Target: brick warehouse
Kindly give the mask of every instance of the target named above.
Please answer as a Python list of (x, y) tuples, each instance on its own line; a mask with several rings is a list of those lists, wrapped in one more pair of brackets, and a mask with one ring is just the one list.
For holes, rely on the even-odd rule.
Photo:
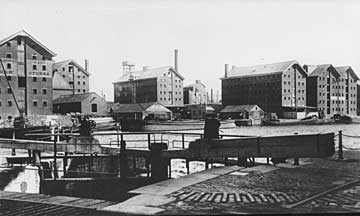
[(85, 61), (85, 68), (73, 60), (69, 59), (64, 61), (54, 63), (53, 70), (54, 75), (54, 79), (53, 86), (54, 84), (53, 95), (54, 95), (53, 99), (55, 99), (62, 95), (75, 94), (85, 93), (89, 92), (89, 78), (90, 74), (88, 72), (88, 60)]
[(164, 66), (166, 67), (152, 68), (144, 67), (143, 70), (137, 71), (130, 73), (126, 73), (118, 79), (118, 81), (113, 83), (114, 85), (114, 103), (118, 102), (122, 104), (138, 103), (157, 102), (165, 106), (183, 106), (183, 76), (170, 66)]
[[(52, 70), (53, 62), (52, 58), (57, 55), (42, 44), (25, 31), (20, 31), (0, 41), (0, 56), (3, 62), (8, 78), (16, 99), (21, 110), (27, 115), (48, 114), (52, 114)], [(17, 108), (10, 89), (5, 77), (4, 71), (0, 67), (0, 114), (2, 118), (15, 117), (19, 115), (19, 112)]]
[(354, 72), (349, 66), (343, 67), (334, 67), (330, 64), (324, 64), (326, 65), (309, 66), (305, 65), (304, 68), (308, 71), (309, 75), (307, 79), (307, 105), (318, 107), (319, 111), (325, 116), (330, 117), (335, 114), (356, 116), (357, 106), (357, 94), (356, 83), (358, 79), (357, 75)]
[(241, 67), (233, 67), (229, 72), (228, 65), (225, 65), (225, 76), (221, 78), (222, 90), (222, 102), (224, 106), (233, 105), (240, 105), (255, 104), (262, 108), (266, 112), (276, 113), (280, 116), (282, 116), (284, 111), (292, 108), (299, 109), (306, 107), (306, 80), (307, 74), (297, 61), (287, 61), (278, 63)]

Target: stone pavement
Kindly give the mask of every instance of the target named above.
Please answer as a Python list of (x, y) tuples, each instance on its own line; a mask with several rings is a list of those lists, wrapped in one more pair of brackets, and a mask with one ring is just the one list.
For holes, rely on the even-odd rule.
[[(220, 214), (259, 213), (284, 213), (337, 212), (359, 212), (360, 208), (360, 184), (335, 191), (330, 194), (326, 194), (322, 196), (300, 205), (295, 205), (303, 200), (308, 199), (315, 195), (350, 182), (360, 179), (360, 165), (359, 160), (346, 160), (340, 161), (333, 158), (326, 159), (309, 159), (300, 161), (300, 166), (294, 166), (289, 163), (285, 164), (277, 164), (277, 167), (264, 165), (243, 169), (201, 182), (181, 189), (169, 195), (174, 200), (158, 207), (167, 210), (160, 213), (167, 214), (212, 214), (216, 213)], [(326, 208), (331, 205), (333, 208)], [(343, 191), (352, 191), (346, 193)], [(291, 204), (295, 206), (290, 208)]]

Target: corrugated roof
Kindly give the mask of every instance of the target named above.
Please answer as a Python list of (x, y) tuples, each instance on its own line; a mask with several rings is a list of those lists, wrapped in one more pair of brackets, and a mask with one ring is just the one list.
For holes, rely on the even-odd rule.
[(354, 79), (357, 81), (358, 79), (359, 81), (359, 78), (356, 73), (355, 73), (351, 67), (352, 66), (338, 66), (340, 67), (335, 67), (335, 69), (339, 72), (342, 77), (347, 77), (347, 70), (353, 78)]
[(86, 93), (83, 93), (71, 95), (65, 95), (61, 96), (53, 101), (53, 104), (59, 104), (68, 103), (81, 102), (86, 99), (90, 96), (94, 94), (95, 94), (100, 97), (100, 96), (95, 93), (95, 92), (90, 92)]
[[(153, 68), (149, 68), (146, 70), (140, 70), (132, 72), (132, 76), (133, 76), (135, 80), (144, 79), (153, 78), (161, 76), (167, 75), (168, 71), (170, 70), (177, 74), (183, 81), (184, 77), (173, 69), (171, 66), (165, 66), (163, 67)], [(130, 77), (130, 74), (125, 74), (118, 78), (115, 83), (118, 82), (124, 82), (129, 81)]]
[(0, 41), (0, 46), (15, 38), (19, 36), (25, 37), (32, 41), (34, 43), (38, 45), (38, 47), (39, 47), (48, 54), (53, 57), (56, 56), (56, 53), (55, 53), (49, 49), (24, 30), (20, 30), (22, 31), (16, 32), (16, 33), (5, 38), (1, 40)]
[[(236, 112), (249, 111), (258, 105), (230, 105), (232, 106), (227, 106), (222, 110), (219, 112), (224, 113), (229, 113)], [(261, 109), (260, 106), (259, 108)]]
[(340, 75), (339, 72), (330, 64), (325, 64), (321, 65), (316, 65), (316, 67), (312, 69), (312, 71), (307, 72), (310, 74), (307, 76), (312, 77), (316, 77), (320, 75), (325, 72), (330, 71), (337, 79)]
[(88, 76), (90, 75), (82, 66), (72, 59), (67, 59), (69, 60), (66, 60), (54, 63), (53, 66), (53, 71), (58, 70), (58, 69), (63, 67), (69, 64), (72, 64), (79, 68), (82, 72)]
[[(266, 74), (275, 73), (281, 73), (283, 72), (293, 65), (298, 65), (300, 64), (296, 61), (295, 60), (291, 61), (281, 62), (275, 63), (258, 65), (250, 66), (234, 67), (228, 72), (227, 77), (229, 77), (250, 76)], [(297, 68), (299, 68), (301, 72), (306, 73), (301, 66)]]
[(53, 89), (72, 89), (69, 85), (60, 74), (56, 73), (55, 73), (52, 81), (53, 85)]

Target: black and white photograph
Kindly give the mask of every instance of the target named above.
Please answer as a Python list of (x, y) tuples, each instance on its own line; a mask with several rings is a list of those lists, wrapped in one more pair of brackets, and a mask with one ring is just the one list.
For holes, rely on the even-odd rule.
[(0, 216), (84, 215), (106, 216), (127, 215), (272, 215), (353, 214), (360, 213), (360, 1), (353, 0), (63, 0), (1, 0), (0, 5)]

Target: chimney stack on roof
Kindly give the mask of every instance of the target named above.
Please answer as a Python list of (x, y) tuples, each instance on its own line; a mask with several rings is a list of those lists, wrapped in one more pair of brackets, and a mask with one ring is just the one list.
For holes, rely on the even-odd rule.
[(89, 67), (89, 63), (88, 59), (85, 59), (85, 71), (88, 72)]
[(308, 65), (304, 64), (306, 65), (303, 65), (304, 70), (307, 72), (308, 72)]
[(225, 73), (224, 77), (227, 78), (228, 74), (228, 70), (229, 64), (225, 64)]
[(174, 68), (177, 73), (178, 71), (178, 51), (176, 48), (174, 51)]

